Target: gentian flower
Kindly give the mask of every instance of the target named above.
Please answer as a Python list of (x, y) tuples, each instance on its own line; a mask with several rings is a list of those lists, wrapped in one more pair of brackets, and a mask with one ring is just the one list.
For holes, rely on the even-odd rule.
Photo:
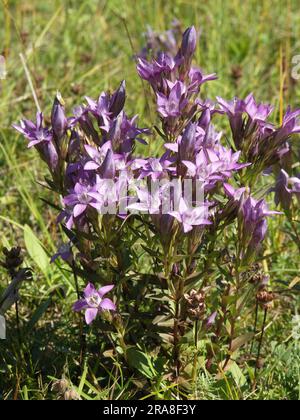
[(288, 173), (284, 170), (282, 168), (278, 175), (276, 182), (275, 188), (271, 190), (275, 192), (274, 200), (276, 205), (280, 204), (284, 210), (289, 210), (292, 202), (292, 197), (294, 193), (298, 197), (300, 197), (300, 178), (294, 177), (289, 177)]
[(88, 104), (88, 110), (97, 120), (99, 128), (107, 132), (109, 130), (111, 117), (110, 106), (110, 98), (108, 94), (104, 92), (102, 92), (99, 97), (97, 101), (95, 101), (92, 99), (88, 97), (85, 98)]
[(208, 329), (212, 327), (215, 323), (217, 315), (217, 311), (214, 311), (206, 320), (205, 327)]
[(96, 193), (97, 189), (96, 185), (90, 186), (92, 185), (85, 185), (78, 182), (73, 189), (70, 194), (63, 198), (63, 201), (66, 206), (73, 209), (72, 211), (73, 217), (77, 218), (81, 215), (86, 211), (89, 206), (98, 210), (101, 206), (92, 195), (92, 193)]
[(243, 194), (245, 193), (246, 189), (244, 187), (236, 189), (229, 184), (224, 182), (223, 186), (225, 194), (229, 199), (228, 201), (222, 209), (218, 213), (218, 220), (220, 220), (224, 221), (224, 223), (228, 224), (230, 223), (237, 217), (240, 205), (240, 201)]
[(107, 140), (111, 142), (113, 151), (120, 154), (128, 154), (132, 153), (133, 146), (134, 140), (138, 141), (143, 144), (147, 144), (144, 139), (139, 136), (144, 135), (150, 135), (150, 130), (143, 128), (137, 127), (137, 121), (138, 117), (137, 115), (132, 118), (128, 118), (123, 110), (116, 118), (111, 121), (109, 132), (107, 136)]
[(53, 137), (51, 132), (48, 128), (44, 128), (43, 123), (43, 114), (39, 112), (36, 115), (36, 124), (29, 120), (21, 120), (19, 126), (14, 124), (13, 127), (19, 132), (25, 136), (29, 141), (28, 148), (30, 148), (44, 142), (50, 142)]
[(264, 122), (265, 122), (270, 115), (274, 109), (274, 107), (268, 104), (257, 103), (252, 93), (246, 98), (245, 103), (245, 111), (248, 115), (251, 120), (251, 121)]
[(202, 71), (196, 67), (192, 67), (189, 72), (188, 76), (189, 80), (188, 91), (192, 93), (196, 93), (198, 92), (201, 85), (209, 81), (212, 81), (217, 79), (217, 77), (215, 73), (206, 75), (203, 75)]
[(175, 168), (170, 166), (175, 163), (175, 159), (170, 157), (168, 151), (160, 158), (150, 158), (145, 160), (141, 163), (139, 179), (141, 179), (150, 176), (152, 180), (157, 180), (168, 176), (169, 173), (175, 173)]
[(59, 159), (57, 150), (53, 142), (53, 135), (52, 131), (44, 126), (43, 121), (43, 114), (39, 112), (36, 115), (36, 124), (29, 120), (21, 120), (19, 125), (13, 124), (13, 128), (14, 128), (19, 132), (27, 139), (29, 139), (28, 148), (35, 147), (38, 151), (41, 157), (47, 164), (51, 172), (55, 173), (57, 168)]
[(71, 262), (73, 258), (73, 255), (71, 249), (71, 245), (72, 244), (68, 243), (60, 246), (56, 253), (53, 255), (50, 261), (52, 263), (58, 259), (58, 258), (62, 258), (62, 260), (67, 262)]
[(245, 101), (235, 98), (231, 101), (227, 101), (220, 97), (217, 97), (218, 102), (222, 111), (226, 113), (229, 119), (231, 129), (233, 137), (234, 142), (237, 148), (240, 149), (241, 144), (243, 137), (243, 129), (244, 127), (243, 114), (245, 111)]
[(88, 325), (92, 323), (97, 316), (99, 314), (105, 310), (115, 311), (116, 307), (114, 303), (109, 299), (103, 297), (114, 288), (114, 285), (110, 285), (104, 286), (96, 290), (93, 284), (89, 283), (84, 291), (84, 298), (77, 301), (73, 306), (73, 310), (78, 312), (85, 309), (85, 320)]
[(240, 243), (244, 250), (243, 257), (246, 262), (251, 259), (257, 251), (267, 232), (267, 224), (266, 217), (281, 213), (274, 211), (270, 211), (267, 205), (263, 199), (257, 201), (250, 196), (246, 198), (243, 195), (240, 200), (239, 221), (239, 229)]
[(186, 92), (186, 88), (182, 82), (178, 81), (172, 85), (172, 87), (168, 96), (166, 96), (161, 93), (157, 92), (157, 109), (160, 114), (165, 118), (172, 117), (179, 117), (186, 106), (188, 102), (184, 95)]
[(108, 152), (112, 147), (111, 142), (106, 142), (102, 147), (96, 148), (93, 147), (89, 145), (85, 145), (85, 149), (88, 155), (91, 159), (84, 166), (84, 170), (90, 171), (91, 170), (96, 170), (100, 168), (104, 161), (106, 157)]
[(188, 208), (187, 204), (183, 198), (181, 198), (179, 203), (179, 207), (178, 211), (169, 212), (169, 215), (175, 218), (178, 222), (182, 224), (184, 233), (190, 232), (195, 226), (202, 226), (211, 224), (207, 217), (207, 204), (203, 202), (202, 206), (193, 208)]
[(160, 53), (156, 59), (154, 59), (150, 62), (142, 58), (138, 58), (137, 63), (137, 70), (140, 77), (150, 83), (154, 91), (160, 90), (164, 84), (163, 82), (163, 78), (168, 78), (173, 79), (173, 74), (181, 61), (166, 53)]
[(214, 149), (208, 148), (203, 148), (197, 155), (194, 163), (190, 161), (183, 161), (183, 163), (188, 169), (188, 175), (189, 175), (203, 181), (206, 185), (206, 189), (213, 186), (215, 182), (219, 181), (223, 182), (230, 177), (233, 171), (237, 171), (249, 165), (250, 164), (244, 164), (238, 163), (240, 152), (235, 152), (220, 145)]

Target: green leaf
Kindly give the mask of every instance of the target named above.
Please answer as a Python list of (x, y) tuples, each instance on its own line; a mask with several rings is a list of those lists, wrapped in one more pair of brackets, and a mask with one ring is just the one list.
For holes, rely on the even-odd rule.
[(39, 306), (34, 313), (27, 326), (27, 330), (30, 331), (32, 330), (35, 325), (40, 319), (44, 314), (48, 308), (51, 303), (51, 297), (44, 301), (39, 305)]
[(230, 367), (229, 371), (231, 374), (238, 387), (242, 387), (247, 382), (246, 378), (241, 370), (238, 365), (237, 365), (234, 361)]
[(129, 365), (134, 368), (138, 370), (141, 374), (149, 379), (153, 379), (157, 374), (157, 373), (152, 364), (150, 359), (146, 354), (139, 350), (133, 347), (129, 348), (126, 353)]
[(24, 230), (24, 239), (26, 248), (30, 256), (35, 263), (41, 270), (47, 277), (49, 273), (50, 262), (49, 258), (42, 246), (39, 240), (35, 235), (31, 228), (27, 225), (25, 225)]
[(232, 354), (234, 352), (242, 346), (248, 342), (254, 337), (254, 333), (248, 333), (243, 335), (242, 335), (234, 339), (232, 343), (231, 350)]

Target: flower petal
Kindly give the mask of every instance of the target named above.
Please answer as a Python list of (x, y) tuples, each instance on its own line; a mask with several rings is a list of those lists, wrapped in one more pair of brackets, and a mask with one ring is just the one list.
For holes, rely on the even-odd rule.
[(75, 206), (73, 212), (75, 218), (79, 216), (86, 210), (87, 206), (88, 205), (82, 204), (78, 204), (76, 205)]
[(76, 301), (73, 306), (73, 310), (77, 312), (82, 310), (86, 308), (87, 306), (86, 300), (85, 299), (81, 299), (81, 300)]
[(115, 311), (116, 310), (116, 306), (115, 305), (110, 299), (106, 298), (104, 299), (103, 299), (99, 306), (100, 306), (101, 309), (106, 310), (111, 310)]
[(98, 313), (98, 309), (96, 308), (88, 308), (85, 313), (85, 318), (86, 322), (88, 325), (91, 324), (96, 317)]
[(98, 292), (100, 296), (101, 297), (102, 297), (114, 288), (114, 285), (108, 285), (101, 287), (98, 291)]
[(91, 295), (95, 294), (96, 290), (93, 284), (92, 283), (88, 283), (88, 284), (84, 290), (84, 295), (86, 298), (91, 296)]

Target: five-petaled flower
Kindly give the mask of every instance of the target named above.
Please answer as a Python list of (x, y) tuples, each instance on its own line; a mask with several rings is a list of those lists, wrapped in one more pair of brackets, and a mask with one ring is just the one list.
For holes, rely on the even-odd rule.
[(92, 323), (98, 314), (105, 310), (115, 311), (116, 307), (114, 303), (108, 298), (103, 297), (114, 288), (114, 285), (110, 285), (104, 286), (96, 290), (95, 286), (91, 283), (89, 283), (84, 290), (84, 298), (77, 301), (73, 306), (73, 310), (78, 312), (85, 309), (85, 320), (88, 325)]

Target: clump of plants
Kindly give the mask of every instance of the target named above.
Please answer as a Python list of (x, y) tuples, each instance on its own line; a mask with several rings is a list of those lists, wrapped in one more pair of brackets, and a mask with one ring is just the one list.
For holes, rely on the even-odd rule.
[[(108, 351), (130, 369), (143, 375), (154, 388), (158, 377), (167, 385), (175, 383), (179, 390), (190, 389), (195, 385), (200, 369), (206, 369), (220, 378), (227, 370), (238, 368), (240, 349), (246, 345), (252, 350), (257, 338), (256, 357), (258, 363), (267, 314), (275, 298), (262, 264), (269, 217), (278, 217), (279, 212), (270, 210), (265, 200), (266, 195), (275, 191), (275, 203), (281, 206), (293, 228), (293, 238), (299, 246), (299, 236), (295, 222), (297, 206), (296, 200), (300, 195), (300, 179), (293, 172), (293, 136), (300, 132), (299, 111), (287, 110), (278, 128), (271, 121), (272, 106), (256, 102), (252, 93), (245, 99), (224, 100), (218, 97), (216, 102), (203, 98), (201, 91), (203, 85), (216, 79), (216, 74), (206, 75), (192, 63), (198, 39), (195, 27), (190, 27), (183, 34), (179, 47), (173, 32), (166, 32), (163, 39), (152, 36), (152, 41), (140, 56), (136, 57), (138, 75), (150, 86), (144, 90), (156, 104), (157, 123), (151, 128), (139, 128), (137, 116), (130, 116), (125, 112), (126, 92), (124, 80), (113, 93), (102, 92), (97, 100), (86, 97), (86, 103), (75, 108), (71, 116), (67, 116), (64, 102), (60, 94), (55, 97), (49, 128), (44, 123), (43, 114), (38, 113), (35, 122), (24, 120), (15, 127), (28, 141), (48, 167), (49, 175), (44, 182), (49, 191), (49, 201), (65, 234), (65, 242), (51, 260), (62, 259), (74, 273), (77, 296), (74, 300), (74, 311), (84, 314), (87, 327), (80, 326), (81, 344), (87, 328), (99, 337), (101, 355)], [(220, 120), (225, 120), (230, 130), (230, 137), (216, 130)], [(271, 172), (278, 178), (275, 187), (266, 183)], [(155, 143), (162, 155), (151, 155), (149, 145)], [(259, 310), (264, 314), (262, 328), (257, 326)]]

